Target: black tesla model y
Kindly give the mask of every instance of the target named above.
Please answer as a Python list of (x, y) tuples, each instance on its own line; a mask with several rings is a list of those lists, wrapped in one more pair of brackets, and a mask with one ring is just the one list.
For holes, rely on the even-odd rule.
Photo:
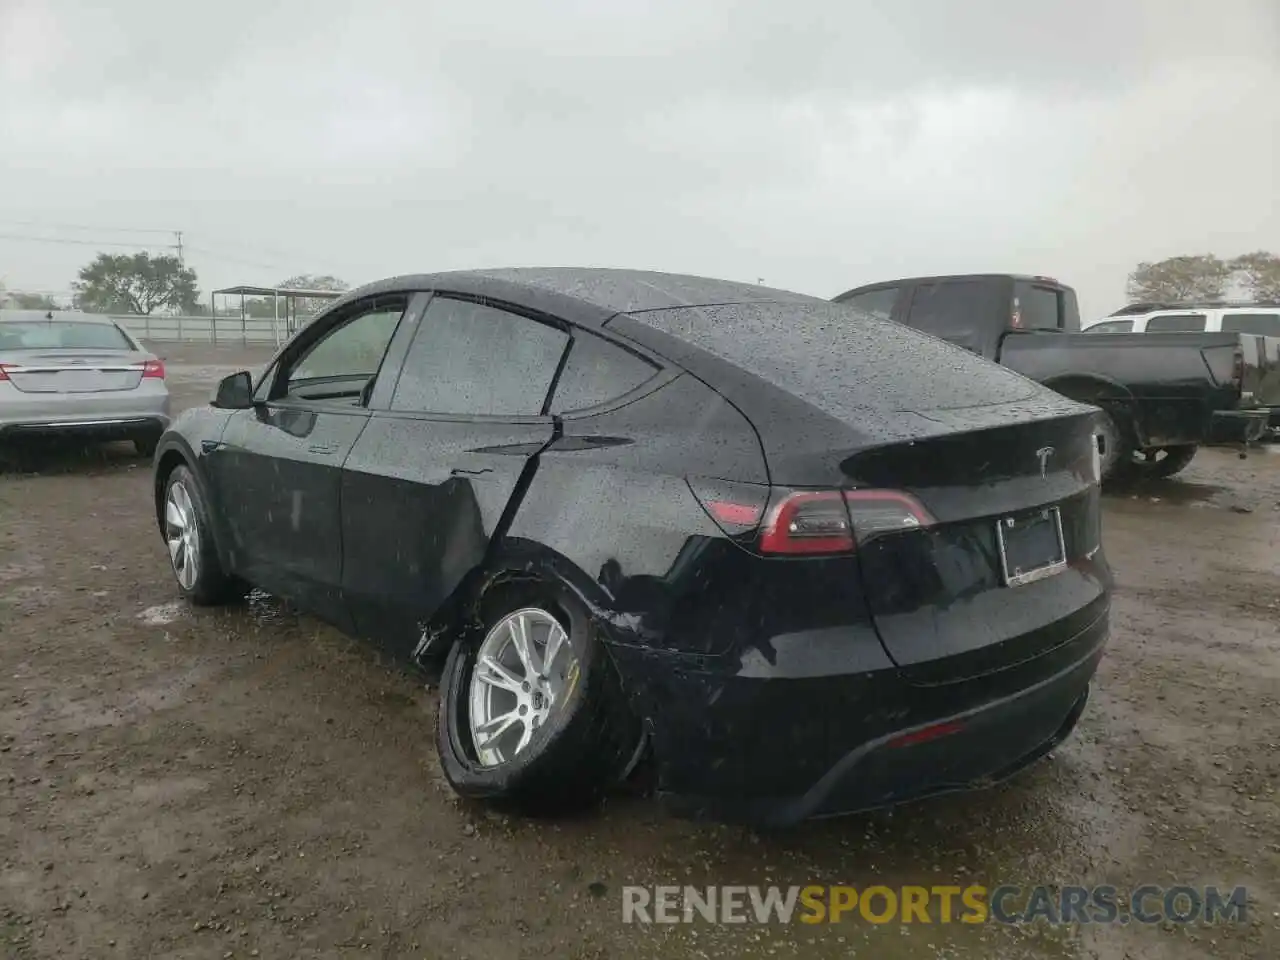
[(950, 344), (819, 299), (756, 286), (656, 273), (580, 269), (512, 269), (397, 277), (346, 294), (284, 345), (256, 382), (248, 372), (224, 378), (211, 405), (184, 412), (162, 439), (155, 460), (155, 512), (181, 592), (197, 605), (228, 601), (254, 586), (441, 672), (437, 743), (445, 774), (459, 793), (552, 814), (592, 801), (640, 762), (677, 813), (779, 825), (996, 781), (1048, 753), (1077, 723), (1107, 638), (1111, 576), (1101, 548), (1095, 412)]

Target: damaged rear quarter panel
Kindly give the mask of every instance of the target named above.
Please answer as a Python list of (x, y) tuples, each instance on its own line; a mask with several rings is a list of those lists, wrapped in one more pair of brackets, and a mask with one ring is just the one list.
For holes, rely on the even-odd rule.
[(767, 482), (763, 457), (754, 431), (738, 411), (698, 380), (685, 374), (651, 394), (615, 410), (589, 416), (563, 418), (561, 434), (539, 455), (532, 481), (516, 511), (505, 539), (526, 553), (533, 544), (576, 568), (598, 593), (593, 602), (610, 621), (612, 641), (698, 654), (713, 653), (709, 631), (684, 616), (710, 585), (705, 580), (707, 554), (737, 550), (711, 520), (690, 492), (686, 476), (711, 476), (762, 484)]

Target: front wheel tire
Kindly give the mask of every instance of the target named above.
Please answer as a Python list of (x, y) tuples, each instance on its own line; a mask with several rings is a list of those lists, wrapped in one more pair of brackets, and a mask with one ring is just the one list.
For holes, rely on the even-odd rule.
[(243, 584), (226, 572), (217, 553), (207, 507), (200, 489), (187, 466), (178, 466), (168, 476), (165, 483), (161, 519), (166, 548), (175, 580), (184, 598), (196, 605), (207, 606), (225, 603), (244, 593)]
[(640, 728), (625, 704), (619, 679), (599, 636), (599, 628), (576, 597), (553, 585), (522, 585), (500, 589), (482, 604), (480, 630), (455, 642), (446, 661), (441, 682), (436, 744), (445, 777), (459, 795), (510, 806), (526, 814), (550, 816), (572, 813), (592, 805), (621, 778), (633, 756)]

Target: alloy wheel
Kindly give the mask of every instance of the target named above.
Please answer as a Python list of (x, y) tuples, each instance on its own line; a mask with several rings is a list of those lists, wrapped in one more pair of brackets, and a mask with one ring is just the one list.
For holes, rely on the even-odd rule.
[(551, 614), (533, 606), (511, 612), (496, 623), (481, 642), (470, 681), (469, 698), (469, 727), (477, 758), (483, 766), (495, 766), (508, 761), (527, 747), (536, 732), (554, 718), (572, 693), (581, 668), (563, 625)]
[(182, 482), (175, 482), (170, 487), (166, 498), (165, 513), (165, 537), (174, 573), (181, 587), (188, 590), (193, 588), (198, 576), (200, 537), (194, 506), (187, 490)]

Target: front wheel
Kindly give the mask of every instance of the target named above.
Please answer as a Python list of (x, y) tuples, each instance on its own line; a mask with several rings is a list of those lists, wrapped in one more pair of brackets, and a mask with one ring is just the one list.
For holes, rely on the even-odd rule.
[(634, 754), (640, 728), (624, 702), (620, 682), (589, 612), (569, 592), (550, 585), (522, 585), (499, 590), (482, 604), (481, 627), (474, 637), (460, 638), (449, 653), (442, 676), (437, 729), (437, 746), (444, 774), (456, 792), (465, 797), (504, 802), (528, 814), (559, 815), (589, 806), (621, 778)]
[(213, 539), (210, 518), (201, 491), (187, 466), (177, 466), (165, 481), (162, 521), (164, 537), (173, 573), (179, 589), (185, 598), (196, 605), (214, 605), (226, 602), (244, 594), (244, 585), (224, 570)]

